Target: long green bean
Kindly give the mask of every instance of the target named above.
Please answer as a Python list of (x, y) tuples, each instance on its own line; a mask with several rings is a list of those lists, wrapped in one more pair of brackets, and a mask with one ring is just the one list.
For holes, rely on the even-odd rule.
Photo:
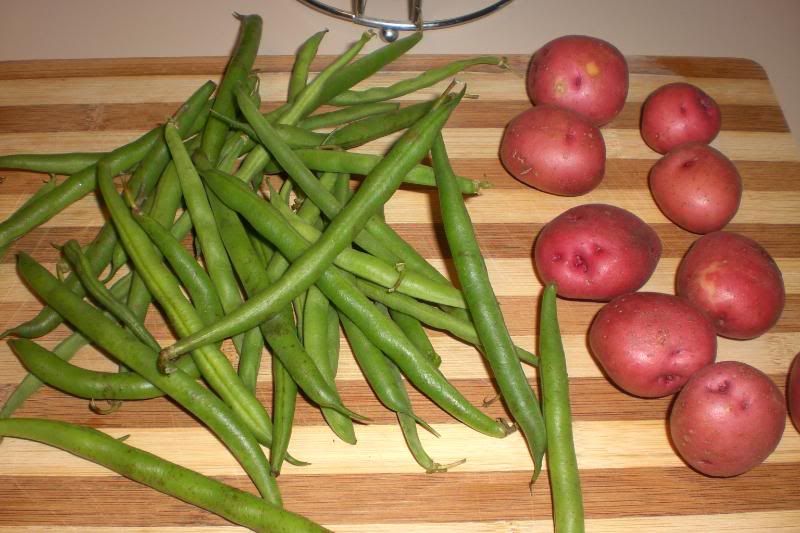
[(264, 501), (249, 493), (232, 487), (132, 446), (92, 428), (77, 426), (63, 422), (34, 419), (12, 419), (0, 421), (0, 435), (36, 441), (58, 448), (107, 468), (123, 476), (216, 514), (232, 522), (260, 532), (279, 533), (302, 533), (323, 532), (328, 530), (301, 516)]
[(539, 403), (515, 352), (515, 348), (491, 284), (485, 262), (476, 238), (472, 224), (447, 156), (443, 139), (440, 134), (434, 141), (431, 152), (438, 185), (440, 209), (448, 245), (451, 250), (459, 280), (482, 347), (484, 356), (491, 368), (502, 396), (513, 418), (525, 437), (534, 460), (534, 480), (538, 477), (547, 445), (544, 420)]
[(118, 326), (101, 312), (73, 293), (43, 267), (37, 263), (25, 253), (19, 253), (18, 258), (18, 269), (23, 279), (42, 300), (52, 307), (86, 337), (111, 354), (126, 366), (141, 375), (172, 398), (209, 427), (231, 451), (251, 478), (262, 496), (277, 504), (281, 501), (275, 481), (269, 474), (266, 458), (251, 432), (246, 429), (236, 414), (219, 398), (180, 369), (166, 376), (156, 368), (157, 354), (140, 342), (131, 334)]
[(557, 315), (556, 285), (548, 284), (543, 291), (539, 325), (539, 349), (541, 360), (539, 373), (542, 390), (542, 403), (547, 431), (547, 449), (548, 475), (550, 482), (553, 505), (553, 518), (556, 531), (560, 533), (582, 533), (584, 529), (584, 511), (580, 479), (574, 444), (569, 396), (569, 382), (565, 357)]

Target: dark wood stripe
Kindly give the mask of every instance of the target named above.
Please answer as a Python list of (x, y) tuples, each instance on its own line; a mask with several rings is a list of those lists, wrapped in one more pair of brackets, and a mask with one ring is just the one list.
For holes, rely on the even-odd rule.
[[(530, 472), (461, 472), (454, 470), (440, 475), (415, 474), (281, 475), (279, 482), (286, 508), (324, 524), (413, 523), (551, 519), (550, 491), (544, 477), (529, 491)], [(585, 470), (581, 472), (585, 515), (590, 519), (704, 514), (766, 511), (788, 511), (797, 509), (800, 504), (800, 491), (796, 490), (796, 464), (760, 465), (743, 476), (732, 478), (708, 478), (683, 467)], [(121, 477), (83, 477), (78, 480), (62, 476), (0, 476), (0, 525), (31, 526), (39, 525), (120, 527), (125, 526), (152, 526), (152, 515), (155, 508), (159, 527), (223, 525), (222, 519)], [(245, 477), (224, 476), (216, 479), (244, 490), (253, 490)]]
[[(532, 257), (534, 241), (544, 224), (511, 223), (499, 224), (479, 224), (474, 227), (484, 256), (490, 258), (525, 258)], [(776, 258), (800, 258), (800, 250), (795, 243), (800, 242), (800, 226), (792, 225), (732, 224), (725, 229), (740, 233), (756, 240)], [(431, 225), (427, 224), (400, 224), (395, 226), (396, 231), (407, 241), (413, 243), (415, 248), (425, 257), (451, 257), (445, 238), (443, 226), (439, 223)], [(698, 237), (672, 224), (651, 224), (662, 241), (662, 258), (680, 258)]]
[[(0, 107), (0, 132), (7, 133), (125, 130), (147, 130), (162, 122), (179, 108), (180, 102), (168, 103), (114, 104), (64, 104)], [(502, 102), (473, 100), (467, 100), (459, 106), (448, 122), (448, 128), (503, 128), (514, 116), (532, 107), (528, 101), (506, 101)], [(723, 130), (732, 131), (788, 132), (788, 126), (779, 107), (769, 106), (723, 105), (722, 110)], [(639, 102), (627, 104), (621, 113), (603, 128), (626, 129), (638, 129), (641, 106)], [(269, 111), (278, 106), (279, 102), (266, 102), (261, 105), (263, 111)], [(331, 109), (326, 107), (321, 112)]]
[[(81, 60), (72, 59), (9, 61), (0, 62), (0, 80), (16, 79), (70, 77), (175, 75), (209, 75), (210, 79), (217, 79), (224, 69), (228, 57), (195, 57), (129, 58)], [(767, 79), (765, 71), (759, 64), (747, 59), (723, 58), (627, 56), (630, 73), (639, 74), (653, 74), (695, 77), (742, 79)], [(439, 55), (410, 53), (385, 67), (387, 71), (417, 70), (437, 67), (455, 60), (470, 58), (475, 55)], [(262, 56), (257, 57), (254, 68), (264, 72), (288, 72), (294, 60), (293, 56)], [(527, 54), (507, 55), (509, 66), (520, 72), (526, 72), (531, 55)], [(311, 67), (317, 70), (331, 62), (334, 56), (324, 55), (317, 58)], [(473, 69), (497, 71), (494, 67), (480, 66)]]

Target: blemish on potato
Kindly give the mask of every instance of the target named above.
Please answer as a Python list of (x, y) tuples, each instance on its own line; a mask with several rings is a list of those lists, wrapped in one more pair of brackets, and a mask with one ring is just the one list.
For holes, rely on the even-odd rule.
[(600, 69), (597, 64), (593, 61), (589, 61), (585, 66), (585, 69), (587, 73), (588, 74), (593, 77), (594, 77), (600, 74)]

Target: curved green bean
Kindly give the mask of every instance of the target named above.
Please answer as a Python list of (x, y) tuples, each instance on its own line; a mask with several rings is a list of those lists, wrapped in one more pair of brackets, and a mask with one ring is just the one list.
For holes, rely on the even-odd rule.
[(376, 102), (388, 100), (408, 94), (433, 85), (438, 82), (451, 77), (472, 66), (479, 65), (494, 65), (503, 66), (507, 63), (505, 58), (494, 56), (481, 56), (468, 59), (455, 61), (445, 65), (428, 70), (413, 78), (403, 80), (387, 87), (377, 87), (359, 91), (345, 91), (328, 102), (333, 105), (343, 106)]
[(131, 334), (118, 326), (100, 311), (85, 302), (25, 253), (17, 255), (19, 273), (35, 294), (52, 307), (86, 337), (111, 354), (123, 364), (163, 391), (205, 424), (217, 435), (241, 464), (263, 496), (276, 504), (281, 501), (275, 481), (269, 474), (266, 458), (251, 432), (246, 429), (237, 415), (219, 398), (184, 372), (178, 370), (168, 375), (162, 374), (156, 367), (157, 354), (141, 343)]
[(431, 362), (434, 366), (439, 367), (441, 364), (441, 358), (434, 348), (419, 320), (411, 316), (396, 310), (390, 308), (389, 312), (391, 317), (404, 333)]
[(62, 248), (62, 252), (72, 267), (72, 271), (76, 274), (91, 298), (129, 329), (138, 339), (155, 351), (160, 350), (160, 346), (138, 318), (124, 303), (114, 297), (102, 283), (90, 273), (91, 268), (77, 241), (69, 240)]
[(288, 86), (287, 102), (291, 102), (295, 100), (300, 92), (305, 88), (308, 78), (310, 66), (317, 54), (318, 49), (322, 40), (329, 30), (325, 29), (312, 35), (301, 46), (296, 55)]
[(373, 115), (377, 115), (396, 110), (400, 107), (400, 104), (395, 102), (379, 102), (368, 104), (356, 105), (310, 116), (298, 122), (297, 126), (308, 130), (312, 130), (337, 126), (353, 121)]
[[(236, 15), (240, 22), (239, 34), (233, 51), (217, 91), (212, 109), (220, 114), (231, 117), (235, 115), (236, 106), (233, 88), (246, 80), (252, 68), (260, 44), (263, 24), (262, 18), (257, 14), (243, 15)], [(209, 117), (202, 134), (202, 141), (201, 150), (211, 162), (216, 162), (225, 139), (225, 135), (228, 129), (225, 123), (214, 117)]]
[(176, 464), (169, 462), (94, 429), (62, 422), (37, 419), (11, 419), (0, 421), (0, 435), (36, 441), (61, 449), (77, 456), (105, 467), (121, 475), (159, 491), (216, 514), (232, 522), (259, 532), (280, 533), (302, 533), (323, 532), (328, 530), (301, 516), (264, 501), (249, 493), (232, 487)]

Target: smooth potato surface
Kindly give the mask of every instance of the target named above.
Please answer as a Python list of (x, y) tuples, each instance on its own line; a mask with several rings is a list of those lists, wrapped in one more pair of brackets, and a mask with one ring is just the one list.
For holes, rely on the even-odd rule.
[(691, 467), (704, 474), (715, 477), (729, 477), (742, 474), (763, 462), (776, 449), (785, 428), (786, 410), (783, 394), (769, 377), (759, 370), (747, 364), (735, 361), (726, 361), (707, 366), (695, 373), (678, 395), (670, 413), (669, 424), (670, 435), (677, 452)]
[(779, 319), (785, 304), (785, 290), (781, 273), (776, 263), (765, 249), (752, 239), (735, 233), (719, 231), (702, 236), (694, 243), (680, 263), (677, 274), (677, 294), (687, 299), (704, 312), (711, 319), (718, 334), (727, 337), (737, 339), (748, 339), (757, 337), (768, 331)]
[(537, 106), (523, 112), (510, 121), (504, 133), (500, 147), (500, 158), (505, 168), (519, 181), (548, 193), (567, 196), (575, 196), (585, 194), (598, 186), (604, 175), (606, 154), (604, 141), (599, 129), (575, 113), (551, 106)]
[(586, 204), (569, 209), (543, 227), (535, 243), (534, 256), (537, 273), (544, 283), (556, 283), (559, 296), (585, 300), (609, 301), (617, 296), (638, 290), (651, 276), (658, 262), (661, 252), (661, 242), (654, 230), (634, 214), (621, 208), (605, 204)]
[(717, 136), (721, 127), (721, 115), (717, 103), (707, 94), (699, 88), (687, 83), (679, 82), (665, 85), (655, 90), (644, 102), (641, 119), (641, 134), (646, 144), (656, 151), (663, 154), (683, 144), (698, 142), (708, 144)]
[(667, 396), (676, 392), (684, 385), (693, 373), (714, 361), (716, 354), (716, 335), (712, 325), (705, 315), (681, 298), (672, 295), (647, 292), (638, 292), (617, 297), (600, 310), (591, 325), (589, 333), (589, 341), (592, 352), (611, 381), (624, 391), (636, 396), (651, 398)]
[(606, 41), (588, 36), (570, 35), (552, 40), (543, 46), (534, 54), (529, 67), (527, 78), (528, 93), (534, 104), (550, 104), (572, 110), (584, 116), (594, 124), (600, 126), (609, 122), (622, 110), (628, 93), (629, 77), (627, 62), (618, 49)]
[(649, 185), (655, 201), (664, 214), (674, 223), (690, 232), (702, 234), (720, 230), (732, 219), (738, 210), (742, 194), (742, 180), (734, 164), (719, 151), (707, 145), (698, 142), (680, 146), (669, 152), (654, 165), (649, 175)]

